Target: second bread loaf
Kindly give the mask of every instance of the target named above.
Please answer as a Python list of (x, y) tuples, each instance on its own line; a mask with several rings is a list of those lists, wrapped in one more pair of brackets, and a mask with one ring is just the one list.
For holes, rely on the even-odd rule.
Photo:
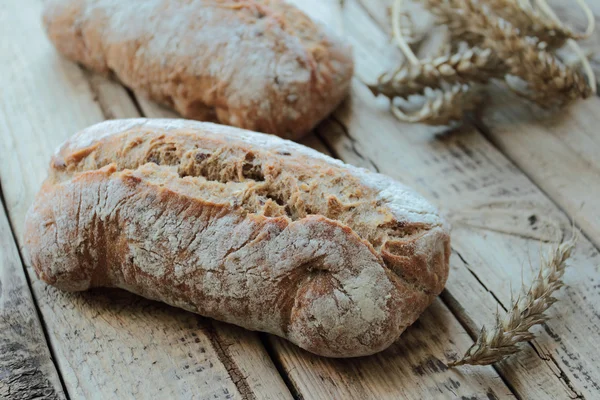
[(173, 108), (186, 118), (217, 121), (226, 124), (295, 139), (308, 132), (337, 106), (347, 93), (353, 70), (350, 48), (324, 27), (315, 23), (301, 11), (282, 0), (125, 0), (50, 0), (45, 3), (44, 22), (49, 37), (59, 51), (71, 59), (96, 72), (114, 76), (127, 86), (161, 103)]

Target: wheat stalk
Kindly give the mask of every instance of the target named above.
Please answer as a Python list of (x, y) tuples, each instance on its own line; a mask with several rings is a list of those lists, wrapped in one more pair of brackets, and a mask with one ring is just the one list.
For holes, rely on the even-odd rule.
[(567, 261), (576, 242), (576, 238), (574, 234), (569, 241), (563, 242), (552, 251), (548, 260), (542, 260), (538, 274), (530, 288), (515, 301), (506, 315), (501, 319), (497, 314), (495, 327), (490, 331), (483, 327), (475, 343), (469, 348), (461, 359), (447, 364), (452, 367), (466, 364), (475, 365), (489, 365), (500, 361), (520, 351), (520, 344), (534, 339), (535, 335), (529, 331), (533, 326), (541, 324), (548, 320), (548, 315), (544, 313), (558, 300), (552, 295), (564, 285), (563, 278)]

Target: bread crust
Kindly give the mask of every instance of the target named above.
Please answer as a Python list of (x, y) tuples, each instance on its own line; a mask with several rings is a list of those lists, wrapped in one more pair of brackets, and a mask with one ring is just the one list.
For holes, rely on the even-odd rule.
[(134, 119), (107, 121), (83, 130), (61, 146), (53, 157), (48, 176), (26, 217), (25, 240), (29, 260), (41, 279), (63, 290), (78, 291), (94, 287), (117, 287), (207, 316), (251, 329), (277, 334), (316, 354), (334, 357), (351, 357), (371, 354), (387, 348), (409, 326), (442, 290), (447, 279), (450, 250), (448, 226), (428, 202), (391, 178), (343, 163), (295, 143), (272, 136), (214, 124), (180, 120)]
[(325, 27), (315, 23), (301, 11), (281, 0), (250, 0), (239, 2), (232, 0), (49, 0), (45, 4), (43, 21), (49, 38), (62, 54), (96, 72), (115, 77), (127, 86), (162, 104), (173, 108), (186, 118), (218, 122), (247, 129), (275, 134), (295, 140), (308, 132), (337, 106), (346, 95), (353, 72), (351, 49)]

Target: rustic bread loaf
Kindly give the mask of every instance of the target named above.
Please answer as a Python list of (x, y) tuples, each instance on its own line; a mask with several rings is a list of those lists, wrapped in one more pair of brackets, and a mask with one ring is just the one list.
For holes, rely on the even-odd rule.
[(347, 93), (353, 70), (350, 48), (322, 26), (316, 24), (297, 8), (280, 0), (127, 0), (48, 0), (45, 5), (44, 22), (50, 39), (62, 54), (92, 70), (107, 75), (112, 74), (126, 85), (161, 103), (171, 107), (187, 118), (209, 120), (295, 139), (308, 132), (334, 109)]
[(271, 136), (219, 125), (181, 120), (136, 119), (108, 121), (91, 127), (75, 135), (60, 148), (51, 161), (49, 174), (28, 214), (26, 224), (26, 245), (31, 263), (41, 279), (63, 290), (78, 291), (94, 287), (117, 287), (207, 316), (251, 329), (277, 334), (312, 352), (333, 357), (363, 356), (386, 348), (409, 326), (443, 289), (447, 276), (450, 251), (448, 227), (427, 201), (391, 178), (348, 165), (300, 145)]

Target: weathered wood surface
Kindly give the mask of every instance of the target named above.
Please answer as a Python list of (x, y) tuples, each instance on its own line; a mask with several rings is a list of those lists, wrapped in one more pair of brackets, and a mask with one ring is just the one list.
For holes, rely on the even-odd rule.
[[(262, 344), (259, 335), (114, 290), (98, 290), (82, 294), (64, 294), (39, 282), (31, 269), (27, 270), (65, 388), (71, 398), (147, 398), (292, 398), (273, 362), (277, 365), (297, 398), (511, 398), (513, 392), (522, 399), (600, 397), (599, 353), (595, 345), (599, 330), (598, 251), (585, 239), (580, 240), (566, 278), (570, 287), (558, 294), (560, 301), (551, 312), (553, 320), (537, 332), (540, 336), (520, 355), (496, 366), (447, 369), (444, 363), (466, 350), (481, 325), (492, 323), (496, 308), (509, 304), (510, 290), (533, 277), (527, 261), (537, 262), (540, 252), (568, 231), (569, 219), (532, 182), (473, 127), (435, 136), (431, 129), (398, 123), (387, 111), (385, 102), (375, 99), (362, 82), (397, 64), (402, 56), (388, 43), (386, 8), (377, 6), (381, 0), (347, 0), (342, 14), (337, 0), (294, 2), (337, 31), (342, 26), (355, 47), (357, 74), (349, 101), (302, 143), (363, 167), (387, 173), (415, 187), (447, 211), (454, 225), (450, 280), (447, 291), (393, 347), (376, 356), (349, 360), (330, 360), (309, 354), (279, 338), (262, 335), (273, 360)], [(24, 214), (45, 174), (47, 160), (56, 145), (78, 129), (106, 118), (176, 116), (171, 112), (140, 97), (131, 97), (120, 85), (84, 71), (56, 55), (39, 27), (40, 2), (33, 0), (0, 3), (0, 42), (3, 55), (14, 62), (0, 64), (1, 97), (0, 108), (0, 179), (4, 186), (7, 206), (16, 234), (20, 239)], [(536, 173), (541, 165), (513, 156), (518, 146), (498, 140), (493, 132), (486, 135), (571, 215), (570, 206), (587, 195), (579, 192), (561, 200), (549, 188), (572, 184), (564, 173), (558, 181)], [(578, 131), (573, 142), (565, 127), (550, 149), (568, 169), (573, 165), (561, 146), (569, 145), (578, 149), (574, 157), (594, 165), (598, 136)], [(552, 129), (555, 125), (531, 120), (522, 133)], [(61, 388), (51, 368), (45, 373), (59, 397)], [(578, 104), (569, 120), (594, 122), (577, 115), (584, 110)], [(581, 209), (580, 219), (596, 215), (592, 206)], [(501, 121), (517, 118), (507, 106)], [(597, 225), (593, 222), (581, 225), (588, 235)], [(9, 286), (27, 292), (26, 282), (16, 283)], [(536, 153), (528, 141), (519, 141), (519, 145)], [(484, 119), (490, 131), (495, 125)]]
[(65, 398), (62, 386), (48, 347), (26, 279), (17, 248), (3, 208), (0, 203), (0, 398), (5, 399), (23, 400), (35, 398), (60, 399)]
[(567, 213), (596, 245), (600, 247), (600, 156), (600, 136), (597, 131), (600, 124), (600, 98), (596, 97), (583, 101), (558, 113), (542, 110), (503, 90), (495, 89), (478, 126), (490, 139), (497, 146)]
[[(78, 294), (63, 293), (39, 281), (32, 270), (28, 269), (34, 293), (68, 393), (71, 398), (145, 398), (158, 396), (168, 398), (290, 398), (289, 392), (256, 335), (244, 335), (226, 326), (213, 327), (212, 322), (192, 314), (115, 290), (100, 290)], [(74, 132), (107, 117), (139, 116), (135, 106), (122, 87), (99, 77), (83, 72), (78, 66), (59, 57), (47, 40), (40, 25), (41, 2), (35, 0), (2, 2), (0, 6), (0, 42), (4, 58), (12, 61), (0, 64), (2, 140), (0, 144), (0, 174), (7, 206), (16, 236), (21, 239), (24, 216), (45, 174), (50, 155), (59, 144)]]
[[(518, 290), (522, 280), (531, 281), (532, 273), (527, 264), (530, 258), (535, 266), (541, 251), (539, 240), (551, 241), (561, 236), (569, 224), (568, 218), (508, 160), (504, 157), (476, 130), (468, 126), (459, 131), (433, 134), (433, 130), (422, 126), (401, 124), (388, 113), (386, 101), (375, 101), (369, 91), (357, 81), (348, 106), (337, 111), (334, 117), (347, 129), (339, 129), (337, 135), (322, 135), (341, 157), (355, 157), (356, 151), (380, 170), (412, 185), (448, 211), (454, 224), (453, 245), (463, 258), (468, 269), (460, 273), (454, 262), (446, 297), (454, 312), (473, 330), (490, 321), (486, 310), (496, 308), (495, 297), (504, 307), (510, 302), (510, 286)], [(544, 392), (556, 395), (562, 387), (563, 394), (584, 394), (593, 398), (598, 396), (598, 352), (588, 339), (596, 336), (599, 323), (597, 310), (600, 298), (594, 282), (598, 271), (598, 251), (582, 237), (572, 261), (573, 267), (567, 274), (566, 280), (570, 287), (559, 295), (561, 300), (551, 312), (554, 317), (540, 333), (540, 338), (534, 344), (539, 355), (537, 363), (526, 362), (520, 370), (526, 375), (518, 376), (520, 357), (516, 363), (502, 363), (498, 369), (511, 386), (523, 397), (529, 398)], [(373, 23), (358, 10), (355, 2), (348, 1), (345, 9), (346, 31), (363, 54), (372, 54), (359, 61), (358, 76), (365, 80), (374, 80), (386, 66), (391, 49), (384, 33), (373, 28), (367, 42), (354, 27), (360, 26), (363, 32), (366, 24)], [(490, 292), (487, 298), (476, 295), (463, 282), (470, 274)], [(523, 379), (528, 374), (536, 379)], [(557, 381), (552, 388), (547, 385)]]

